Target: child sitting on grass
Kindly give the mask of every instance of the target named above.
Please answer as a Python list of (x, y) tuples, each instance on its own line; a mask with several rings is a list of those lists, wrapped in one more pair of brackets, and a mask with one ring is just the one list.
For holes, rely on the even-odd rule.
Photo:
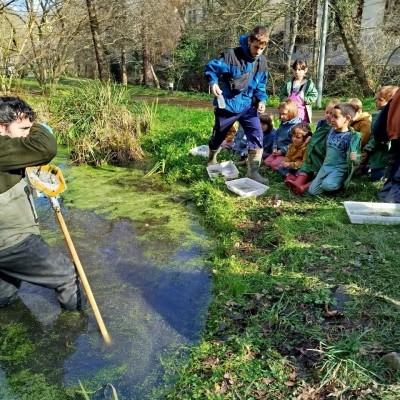
[[(269, 156), (272, 152), (272, 147), (276, 132), (276, 129), (274, 128), (273, 117), (271, 114), (260, 114), (260, 120), (261, 128), (263, 132), (263, 154), (262, 158), (264, 159)], [(248, 142), (243, 129), (239, 124), (239, 128), (236, 134), (234, 141), (233, 151), (241, 156), (241, 161), (234, 163), (237, 165), (244, 165), (246, 161), (248, 153)]]
[(291, 128), (295, 125), (301, 122), (301, 118), (298, 117), (298, 110), (297, 106), (293, 100), (287, 99), (279, 104), (278, 109), (279, 116), (281, 123), (276, 132), (272, 148), (272, 154), (264, 160), (264, 164), (274, 171), (278, 171), (280, 165), (283, 161), (291, 141)]
[(278, 171), (281, 174), (285, 177), (290, 174), (295, 174), (298, 170), (302, 164), (305, 158), (306, 152), (306, 147), (307, 141), (311, 136), (311, 131), (309, 125), (305, 123), (300, 123), (291, 128), (292, 141), (288, 148), (284, 161), (280, 165)]
[[(370, 139), (364, 149), (369, 155), (370, 179), (373, 182), (383, 179), (385, 175), (385, 169), (388, 163), (389, 153), (389, 141), (377, 142), (372, 134)], [(376, 120), (380, 112), (387, 104), (391, 100), (398, 89), (398, 86), (384, 86), (377, 91), (375, 95), (375, 105), (378, 112), (372, 113), (372, 118), (371, 127), (373, 128)]]
[(361, 134), (361, 158), (360, 165), (355, 168), (355, 174), (360, 175), (365, 175), (368, 171), (368, 153), (364, 149), (370, 138), (371, 134), (371, 124), (372, 116), (367, 112), (363, 112), (363, 106), (361, 101), (357, 98), (353, 98), (348, 101), (348, 104), (352, 105), (355, 111), (355, 115), (350, 124), (353, 129)]
[(275, 137), (276, 133), (276, 129), (274, 127), (273, 116), (270, 114), (260, 114), (260, 120), (261, 126), (263, 133), (263, 159), (267, 158), (268, 156), (272, 154), (273, 148), (273, 144)]
[(221, 148), (224, 149), (233, 149), (234, 145), (234, 139), (237, 132), (237, 123), (235, 123), (230, 129), (225, 139), (221, 145)]
[(326, 149), (326, 137), (331, 128), (331, 114), (334, 106), (341, 101), (333, 99), (328, 103), (325, 109), (325, 118), (318, 121), (315, 132), (307, 143), (305, 159), (296, 175), (290, 174), (285, 179), (286, 185), (297, 195), (301, 195), (311, 184), (311, 182), (322, 166), (325, 157)]
[(311, 195), (318, 195), (327, 192), (334, 192), (338, 190), (342, 187), (347, 188), (349, 184), (354, 171), (354, 165), (358, 165), (360, 161), (361, 151), (361, 134), (352, 130), (349, 126), (352, 119), (355, 115), (354, 107), (346, 103), (339, 103), (333, 107), (331, 122), (332, 128), (327, 136), (326, 143), (326, 153), (322, 167), (308, 189)]

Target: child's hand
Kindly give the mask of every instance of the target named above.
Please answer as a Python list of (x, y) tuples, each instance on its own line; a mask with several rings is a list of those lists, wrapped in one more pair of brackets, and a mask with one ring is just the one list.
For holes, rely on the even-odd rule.
[(356, 161), (357, 159), (357, 153), (355, 152), (351, 152), (350, 155), (350, 160), (352, 161)]
[(281, 163), (281, 167), (283, 168), (287, 168), (289, 165), (289, 163), (284, 161)]

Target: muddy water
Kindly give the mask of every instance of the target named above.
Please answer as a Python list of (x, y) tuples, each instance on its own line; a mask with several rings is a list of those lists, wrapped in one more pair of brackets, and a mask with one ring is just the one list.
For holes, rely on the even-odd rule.
[[(43, 379), (40, 395), (30, 395), (29, 400), (62, 398), (45, 393), (62, 387), (76, 388), (80, 380), (86, 389), (93, 391), (92, 398), (105, 398), (110, 383), (116, 388), (120, 399), (162, 398), (161, 388), (174, 382), (168, 372), (179, 364), (185, 358), (185, 348), (197, 340), (203, 327), (210, 294), (210, 279), (203, 260), (210, 245), (203, 229), (197, 222), (191, 207), (183, 202), (184, 193), (168, 190), (153, 182), (143, 179), (140, 172), (114, 168), (91, 169), (87, 168), (71, 168), (64, 172), (69, 187), (64, 196), (62, 212), (106, 325), (112, 339), (111, 347), (104, 344), (90, 309), (85, 313), (61, 313), (53, 291), (23, 283), (20, 291), (21, 301), (14, 305), (0, 310), (1, 329), (18, 328), (13, 337), (17, 346), (28, 349), (14, 356), (13, 362), (7, 362), (7, 352), (2, 345), (0, 357), (0, 399), (21, 399), (18, 389), (27, 385), (23, 377), (26, 370), (35, 375), (33, 386)], [(43, 235), (52, 244), (68, 254), (67, 248), (47, 199), (37, 199)]]

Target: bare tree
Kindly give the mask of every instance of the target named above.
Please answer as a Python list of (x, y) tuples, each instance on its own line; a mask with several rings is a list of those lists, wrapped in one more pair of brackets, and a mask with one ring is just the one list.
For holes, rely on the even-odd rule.
[[(4, 10), (2, 17), (9, 29), (7, 40), (8, 40), (10, 53), (9, 60), (17, 72), (29, 68), (38, 81), (43, 92), (50, 90), (56, 85), (67, 66), (72, 60), (71, 51), (73, 39), (79, 34), (86, 16), (79, 13), (79, 4), (77, 0), (42, 1), (26, 0), (22, 2), (16, 2), (14, 7)], [(74, 18), (69, 17), (74, 14)]]
[(95, 5), (93, 0), (86, 0), (87, 9), (89, 18), (89, 22), (92, 36), (94, 50), (97, 63), (98, 72), (100, 80), (104, 80), (105, 77), (103, 71), (104, 71), (105, 63), (103, 49), (102, 50), (100, 31)]
[(354, 4), (353, 2), (349, 3), (348, 0), (332, 0), (331, 4), (335, 12), (334, 16), (337, 28), (348, 56), (351, 64), (354, 70), (357, 71), (356, 76), (365, 96), (370, 96), (374, 94), (373, 83), (366, 74), (365, 61), (363, 58), (357, 42), (359, 35), (360, 26), (356, 19), (353, 19)]

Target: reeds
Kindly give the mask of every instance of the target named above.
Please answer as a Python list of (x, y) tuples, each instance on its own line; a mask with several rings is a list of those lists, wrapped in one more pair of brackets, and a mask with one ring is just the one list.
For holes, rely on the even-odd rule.
[(58, 139), (60, 143), (72, 147), (71, 161), (77, 164), (86, 164), (97, 165), (108, 164), (123, 165), (131, 161), (142, 159), (144, 155), (139, 142), (139, 137), (150, 128), (154, 108), (143, 103), (137, 104), (131, 102), (129, 93), (125, 88), (118, 85), (96, 81), (88, 81), (73, 89), (71, 93), (60, 96), (54, 99), (51, 106), (56, 108), (55, 114), (60, 116), (56, 128), (59, 133)]

